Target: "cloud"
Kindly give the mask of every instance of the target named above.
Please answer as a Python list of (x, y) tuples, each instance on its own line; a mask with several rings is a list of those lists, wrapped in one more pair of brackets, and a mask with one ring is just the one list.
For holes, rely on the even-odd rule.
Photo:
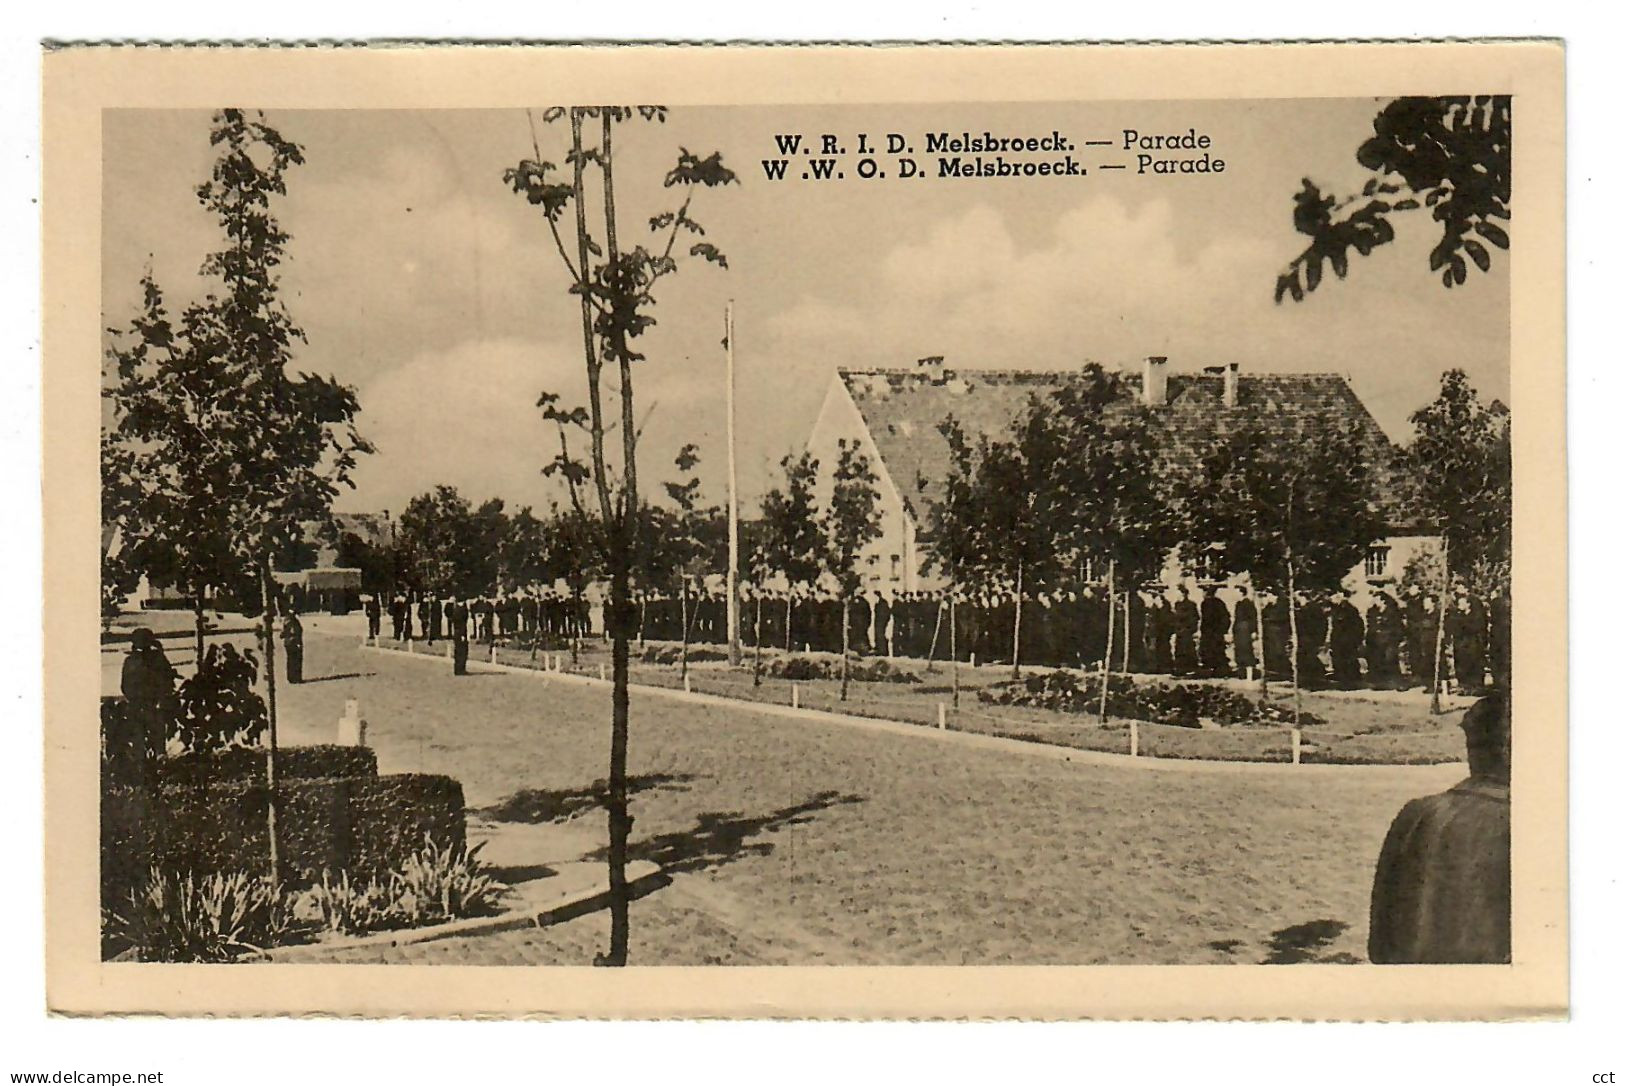
[(453, 485), (474, 500), (498, 495), (511, 503), (543, 506), (558, 493), (555, 483), (540, 476), (540, 468), (556, 452), (556, 432), (535, 405), (542, 390), (558, 391), (567, 403), (581, 402), (585, 382), (578, 352), (561, 343), (517, 339), (470, 340), (448, 350), (421, 353), (361, 386), (359, 428), (378, 448), (377, 455), (365, 457), (357, 473), (357, 501), (369, 508), (399, 509), (413, 496), (437, 484)]

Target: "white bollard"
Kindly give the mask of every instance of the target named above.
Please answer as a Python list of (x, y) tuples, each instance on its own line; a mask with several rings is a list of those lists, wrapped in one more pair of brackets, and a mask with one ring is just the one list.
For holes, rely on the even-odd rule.
[(937, 709), (937, 726), (939, 730), (945, 730), (946, 726), (946, 708), (943, 702), (938, 702), (936, 707)]
[(1129, 721), (1129, 728), (1130, 748), (1129, 753), (1131, 757), (1137, 757), (1139, 753), (1139, 737), (1138, 722), (1134, 720)]
[(408, 654), (415, 654), (415, 642), (409, 639), (406, 643), (406, 650)]
[(344, 715), (338, 720), (337, 735), (337, 744), (349, 746), (365, 746), (367, 725), (359, 716), (358, 699), (346, 699)]
[(683, 678), (683, 688), (685, 693), (691, 693), (690, 676), (684, 673)]
[(799, 685), (796, 683), (792, 683), (792, 692), (791, 704), (792, 708), (800, 708)]
[(603, 663), (599, 663), (598, 668), (598, 676), (600, 681), (606, 681), (607, 677), (605, 665)]
[(488, 662), (495, 664), (497, 661), (497, 651), (496, 646), (493, 642), (489, 647), (488, 654)]
[(1301, 730), (1294, 727), (1291, 731), (1291, 762), (1295, 765), (1301, 764), (1301, 753), (1302, 735)]
[(453, 646), (451, 642), (447, 642), (445, 645), (445, 655), (447, 659), (453, 659)]

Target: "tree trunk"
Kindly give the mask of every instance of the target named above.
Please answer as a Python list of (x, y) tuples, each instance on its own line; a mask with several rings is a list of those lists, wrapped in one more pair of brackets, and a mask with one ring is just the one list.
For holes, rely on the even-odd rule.
[[(960, 676), (957, 652), (956, 617), (956, 599), (951, 594), (947, 602), (948, 610), (950, 653), (952, 660), (951, 668), (952, 682), (952, 704), (955, 709), (959, 708), (960, 698)], [(941, 609), (939, 605), (939, 626), (941, 619)], [(933, 643), (936, 638), (933, 634)]]
[(1254, 604), (1257, 616), (1253, 638), (1254, 646), (1254, 655), (1259, 671), (1259, 694), (1261, 703), (1267, 702), (1269, 697), (1268, 674), (1265, 660), (1263, 644), (1264, 609), (1257, 604), (1257, 594), (1253, 593)]
[(1105, 648), (1100, 667), (1101, 688), (1098, 722), (1103, 725), (1108, 719), (1108, 702), (1110, 667), (1110, 661), (1115, 629), (1115, 558), (1111, 558), (1108, 567), (1107, 590), (1107, 606), (1108, 624)]
[(1022, 564), (1018, 563), (1014, 604), (1014, 616), (1012, 636), (1012, 662), (1013, 666), (1012, 679), (1020, 679), (1020, 638), (1024, 584), (1024, 569)]
[[(928, 651), (927, 668), (927, 673), (935, 673), (935, 655), (937, 648), (945, 609), (952, 613), (952, 596), (947, 600), (939, 600), (939, 605), (935, 618), (932, 636)], [(950, 620), (950, 653), (957, 664), (957, 658), (956, 651), (953, 647), (952, 617)]]
[(1302, 691), (1301, 686), (1298, 611), (1295, 593), (1295, 566), (1289, 549), (1287, 553), (1287, 601), (1289, 610), (1290, 646), (1293, 694), (1293, 710), (1294, 728), (1300, 724), (1302, 709)]
[(850, 654), (850, 597), (843, 593), (841, 604), (842, 644), (842, 659), (840, 700), (845, 702), (848, 698)]
[(205, 630), (204, 605), (203, 601), (204, 589), (201, 584), (194, 588), (194, 624), (195, 646), (195, 665), (201, 668), (205, 647)]
[(1441, 572), (1437, 613), (1437, 626), (1435, 634), (1434, 657), (1432, 672), (1430, 711), (1432, 715), (1442, 714), (1441, 684), (1445, 622), (1449, 606), (1449, 556), (1448, 537), (1444, 536), (1441, 549)]
[(681, 586), (680, 595), (680, 619), (681, 623), (680, 658), (680, 675), (686, 679), (688, 668), (689, 612), (687, 605), (687, 591), (686, 582)]
[(792, 651), (793, 599), (793, 595), (787, 593), (785, 603), (785, 651), (788, 653)]
[(762, 612), (762, 600), (759, 588), (755, 601), (755, 610), (753, 644), (753, 686), (760, 686), (762, 674), (762, 646), (761, 642)]
[(267, 829), (269, 876), (273, 887), (281, 887), (281, 869), (277, 819), (279, 802), (277, 766), (278, 752), (278, 725), (276, 695), (273, 614), (275, 605), (269, 559), (261, 561), (261, 633), (263, 649), (267, 715), (266, 778), (267, 794)]

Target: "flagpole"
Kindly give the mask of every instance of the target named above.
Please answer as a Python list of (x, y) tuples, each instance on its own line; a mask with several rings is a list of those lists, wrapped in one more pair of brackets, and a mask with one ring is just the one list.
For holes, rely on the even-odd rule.
[(727, 445), (728, 521), (727, 629), (729, 665), (737, 668), (741, 663), (740, 624), (738, 589), (739, 559), (738, 510), (735, 439), (734, 348), (733, 303), (730, 298), (725, 313)]

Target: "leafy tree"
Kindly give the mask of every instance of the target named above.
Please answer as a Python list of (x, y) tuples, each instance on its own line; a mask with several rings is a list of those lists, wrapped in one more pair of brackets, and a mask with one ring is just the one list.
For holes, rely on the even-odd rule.
[(377, 545), (356, 532), (340, 531), (335, 544), (336, 564), (342, 568), (351, 568), (360, 570), (362, 591), (375, 594), (388, 592), (392, 588), (396, 566), (396, 559), (391, 547)]
[(665, 482), (664, 487), (674, 509), (661, 518), (665, 523), (661, 529), (660, 563), (674, 584), (680, 599), (681, 616), (681, 675), (687, 676), (691, 616), (689, 595), (691, 586), (697, 579), (701, 581), (722, 562), (726, 528), (720, 506), (701, 505), (698, 447), (691, 443), (682, 448), (674, 461), (680, 480)]
[[(199, 271), (209, 288), (202, 300), (186, 308), (179, 325), (180, 339), (148, 322), (140, 335), (150, 345), (175, 344), (167, 364), (174, 378), (156, 382), (150, 393), (131, 400), (132, 413), (154, 404), (185, 421), (157, 426), (173, 452), (199, 461), (173, 470), (172, 484), (152, 484), (168, 533), (185, 531), (198, 508), (207, 508), (225, 536), (200, 535), (195, 546), (207, 548), (211, 561), (252, 572), (259, 585), (267, 726), (268, 842), (271, 879), (279, 880), (277, 748), (278, 744), (273, 617), (277, 608), (272, 560), (296, 548), (308, 523), (326, 521), (339, 486), (348, 485), (359, 455), (372, 450), (353, 425), (359, 406), (351, 389), (330, 378), (289, 371), (295, 348), (305, 337), (281, 301), (279, 273), (290, 239), (272, 213), (272, 201), (286, 195), (286, 173), (304, 161), (302, 148), (282, 136), (259, 112), (224, 108), (213, 115), (209, 139), (217, 154), (210, 177), (194, 190), (200, 205), (218, 221), (223, 237), (221, 247), (206, 256)], [(131, 379), (121, 368), (120, 384)]]
[(817, 581), (822, 569), (821, 557), (823, 546), (816, 489), (819, 461), (804, 450), (799, 456), (787, 455), (779, 461), (784, 485), (774, 487), (761, 499), (762, 533), (759, 555), (760, 564), (783, 575), (787, 589), (785, 605), (785, 649), (790, 651), (795, 590), (799, 587), (809, 589)]
[(1492, 266), (1488, 245), (1507, 251), (1511, 242), (1504, 225), (1511, 217), (1511, 96), (1399, 97), (1382, 108), (1373, 120), (1373, 135), (1358, 147), (1357, 161), (1372, 174), (1357, 196), (1340, 199), (1325, 194), (1308, 178), (1294, 198), (1293, 225), (1312, 240), (1278, 277), (1274, 292), (1277, 304), (1288, 294), (1297, 302), (1320, 285), (1327, 264), (1340, 279), (1348, 273), (1350, 248), (1363, 256), (1394, 239), (1393, 215), (1428, 208), (1441, 234), (1429, 257), (1429, 265), (1447, 288), (1466, 282), (1469, 258), (1484, 273)]
[(104, 562), (104, 584), (133, 586), (132, 578), (145, 574), (151, 584), (184, 586), (192, 602), (196, 658), (203, 658), (206, 628), (204, 609), (212, 588), (216, 594), (245, 574), (244, 562), (233, 549), (230, 525), (220, 514), (239, 468), (235, 448), (223, 440), (228, 423), (221, 410), (237, 376), (227, 356), (213, 349), (210, 311), (204, 303), (187, 307), (176, 322), (168, 313), (161, 288), (149, 274), (142, 278), (142, 309), (125, 330), (113, 330), (106, 357), (112, 366), (103, 394), (111, 408), (111, 425), (101, 434), (102, 516), (117, 527), (121, 550), (117, 561)]
[(498, 578), (499, 542), (504, 528), (501, 499), (492, 499), (477, 509), (454, 487), (442, 485), (411, 499), (400, 515), (397, 536), (406, 565), (406, 582), (418, 589), (437, 593), (449, 591), (459, 597), (483, 596), (492, 590)]
[[(1057, 569), (1058, 541), (1056, 470), (1064, 453), (1051, 402), (1034, 396), (1006, 439), (979, 434), (971, 461), (975, 464), (962, 510), (974, 527), (957, 546), (961, 562), (960, 571), (987, 590), (1012, 593), (1014, 601), (1011, 641), (1013, 675), (1020, 676), (1020, 633), (1025, 595), (1054, 576)], [(969, 444), (962, 434), (949, 437), (951, 455), (963, 455)]]
[(1439, 671), (1445, 617), (1451, 604), (1449, 588), (1453, 572), (1471, 571), (1480, 588), (1504, 587), (1510, 564), (1511, 524), (1510, 412), (1498, 402), (1484, 406), (1462, 370), (1452, 369), (1442, 374), (1439, 394), (1410, 417), (1416, 432), (1407, 450), (1407, 463), (1425, 509), (1438, 524), (1442, 540), (1436, 589), (1441, 603), (1432, 689), (1434, 712), (1440, 710)]
[(823, 564), (840, 591), (842, 643), (841, 701), (847, 700), (849, 685), (850, 649), (850, 611), (852, 597), (862, 589), (862, 579), (859, 561), (862, 550), (881, 533), (881, 518), (878, 509), (877, 477), (857, 441), (839, 439), (829, 503), (819, 521), (824, 539)]
[(1371, 451), (1359, 427), (1326, 415), (1311, 415), (1284, 423), (1266, 423), (1260, 416), (1245, 420), (1208, 450), (1184, 495), (1182, 555), (1189, 562), (1217, 545), (1221, 568), (1228, 573), (1248, 573), (1255, 584), (1283, 592), (1289, 609), (1295, 721), (1301, 714), (1302, 699), (1298, 669), (1298, 590), (1336, 588), (1385, 529), (1375, 506)]
[[(1116, 621), (1115, 594), (1120, 574), (1124, 580), (1123, 606), (1126, 614), (1133, 585), (1158, 576), (1168, 550), (1178, 541), (1180, 522), (1174, 511), (1173, 494), (1178, 487), (1163, 457), (1163, 433), (1150, 410), (1132, 402), (1119, 377), (1092, 363), (1078, 377), (1058, 389), (1051, 409), (1033, 414), (1030, 426), (1047, 425), (1055, 431), (1044, 439), (1046, 449), (1055, 451), (1055, 459), (1040, 473), (1038, 522), (1054, 525), (1057, 550), (1070, 556), (1075, 565), (1082, 559), (1106, 566), (1108, 630), (1101, 675), (1101, 720), (1106, 716), (1106, 698)], [(1128, 643), (1124, 639), (1124, 671), (1128, 665)]]
[[(588, 405), (564, 411), (551, 393), (540, 400), (548, 417), (560, 424), (561, 452), (548, 468), (564, 474), (574, 509), (594, 528), (594, 539), (609, 579), (610, 596), (606, 610), (612, 642), (613, 681), (610, 765), (605, 800), (609, 825), (608, 869), (611, 912), (610, 946), (598, 963), (619, 966), (627, 963), (629, 897), (625, 877), (630, 826), (626, 774), (629, 710), (630, 581), (637, 554), (637, 536), (642, 518), (636, 460), (639, 427), (634, 404), (633, 364), (646, 360), (633, 343), (656, 322), (651, 313), (658, 283), (678, 271), (677, 242), (687, 233), (686, 255), (726, 268), (726, 257), (712, 242), (702, 241), (706, 231), (690, 212), (695, 193), (737, 181), (716, 152), (703, 157), (681, 148), (663, 186), (684, 192), (680, 206), (650, 216), (651, 246), (622, 247), (615, 175), (615, 128), (640, 121), (663, 124), (668, 114), (664, 106), (550, 106), (541, 116), (544, 123), (566, 122), (570, 136), (562, 167), (544, 158), (534, 124), (531, 129), (533, 155), (504, 172), (504, 182), (541, 213), (568, 278), (568, 290), (579, 302)], [(571, 457), (566, 434), (571, 427), (586, 433), (590, 454), (585, 464)], [(605, 368), (615, 369), (618, 381), (608, 392), (619, 397), (619, 422), (610, 419), (603, 376)], [(560, 223), (573, 210), (574, 244), (567, 247)], [(608, 436), (618, 428), (621, 448), (618, 465), (608, 447)], [(581, 491), (590, 486), (597, 506), (590, 518)], [(596, 207), (589, 209), (589, 175), (598, 186)]]
[[(951, 414), (937, 427), (949, 446), (949, 470), (943, 481), (940, 498), (931, 503), (928, 513), (929, 530), (924, 541), (927, 571), (941, 572), (948, 582), (946, 614), (939, 603), (936, 626), (939, 631), (946, 616), (951, 665), (953, 706), (958, 709), (960, 692), (957, 644), (957, 599), (963, 586), (974, 578), (982, 562), (985, 521), (979, 505), (975, 451), (955, 416)], [(934, 667), (937, 635), (933, 632), (928, 668)]]
[(497, 547), (499, 578), (505, 588), (533, 591), (552, 582), (556, 576), (549, 551), (547, 522), (536, 516), (530, 506), (523, 506), (507, 520)]

